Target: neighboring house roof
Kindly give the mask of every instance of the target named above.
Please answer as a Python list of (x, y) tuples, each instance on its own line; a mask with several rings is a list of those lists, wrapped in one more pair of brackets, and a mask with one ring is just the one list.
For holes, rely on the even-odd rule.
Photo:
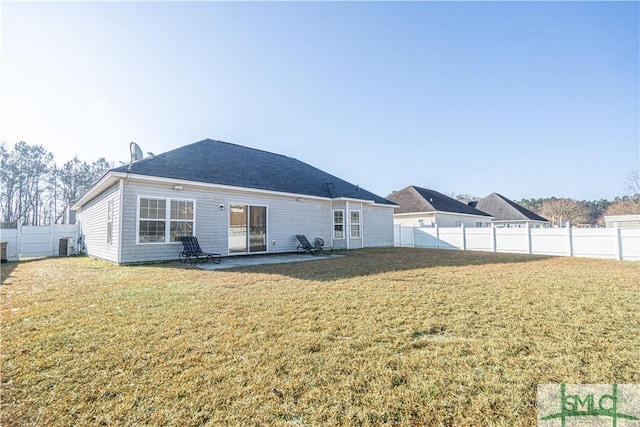
[(129, 172), (129, 164), (108, 171), (114, 174), (132, 174), (229, 186), (327, 198), (345, 198), (372, 201), (379, 204), (394, 205), (390, 201), (296, 159), (285, 156), (221, 141), (207, 139), (135, 162)]
[(475, 207), (480, 210), (486, 212), (494, 217), (494, 221), (537, 221), (548, 222), (548, 220), (527, 209), (505, 197), (497, 193), (492, 193), (476, 202)]
[(479, 210), (436, 191), (414, 186), (409, 186), (401, 190), (389, 195), (385, 198), (401, 206), (394, 212), (399, 213), (430, 212), (434, 211), (491, 217), (491, 215)]

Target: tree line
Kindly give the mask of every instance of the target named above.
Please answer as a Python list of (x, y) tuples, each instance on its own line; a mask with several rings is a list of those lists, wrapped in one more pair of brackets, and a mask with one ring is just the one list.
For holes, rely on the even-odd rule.
[(551, 222), (553, 226), (562, 226), (568, 223), (578, 226), (599, 226), (604, 225), (604, 215), (613, 215), (640, 214), (640, 193), (634, 196), (627, 195), (620, 197), (616, 197), (613, 201), (602, 199), (595, 201), (581, 201), (565, 198), (554, 198), (523, 199), (516, 202), (522, 206), (538, 214)]
[(66, 207), (85, 192), (109, 170), (110, 166), (104, 157), (90, 163), (78, 160), (77, 156), (60, 166), (54, 163), (54, 155), (39, 145), (30, 145), (22, 141), (17, 143), (10, 150), (4, 142), (0, 146), (0, 224), (2, 228), (15, 228), (17, 224), (30, 225), (46, 225), (60, 222)]
[[(22, 141), (15, 144), (12, 149), (8, 149), (5, 143), (0, 145), (0, 227), (5, 228), (15, 228), (18, 223), (25, 225), (46, 225), (60, 222), (66, 208), (102, 177), (111, 167), (103, 156), (92, 163), (78, 160), (77, 156), (60, 166), (54, 163), (54, 155), (38, 145), (30, 145)], [(625, 185), (626, 194), (613, 200), (579, 201), (572, 199), (555, 197), (532, 199), (523, 199), (515, 202), (549, 220), (555, 225), (563, 225), (569, 222), (575, 225), (604, 225), (603, 215), (640, 214), (640, 170), (636, 169), (629, 176)], [(478, 200), (478, 198), (467, 194), (453, 195), (458, 200)]]

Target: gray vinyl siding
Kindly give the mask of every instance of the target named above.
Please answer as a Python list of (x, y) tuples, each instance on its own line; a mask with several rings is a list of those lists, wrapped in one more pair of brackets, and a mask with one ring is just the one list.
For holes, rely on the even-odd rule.
[[(330, 201), (305, 200), (297, 203), (296, 199), (274, 200), (268, 211), (269, 231), (269, 238), (270, 252), (286, 252), (295, 251), (299, 243), (295, 236), (299, 234), (305, 235), (311, 241), (317, 237), (322, 238), (327, 244), (331, 241), (332, 227), (332, 214)], [(276, 245), (271, 245), (275, 239)]]
[[(120, 228), (119, 205), (119, 185), (116, 184), (105, 191), (82, 208), (77, 217), (78, 222), (80, 225), (80, 232), (84, 237), (84, 244), (86, 253), (90, 256), (113, 262), (118, 262), (118, 233)], [(107, 244), (107, 218), (108, 204), (111, 199), (113, 202), (113, 219), (112, 242)]]
[[(336, 249), (355, 249), (373, 247), (393, 246), (393, 207), (378, 205), (372, 205), (356, 202), (334, 201), (332, 205), (331, 220), (331, 231), (333, 234), (333, 210), (344, 210), (345, 216), (345, 239), (333, 239), (332, 246)], [(350, 213), (354, 210), (360, 211), (360, 238), (352, 238), (350, 232)]]
[[(194, 229), (203, 250), (228, 256), (229, 207), (233, 204), (265, 206), (267, 210), (267, 253), (278, 253), (295, 252), (298, 244), (295, 235), (302, 234), (312, 241), (316, 236), (324, 239), (327, 245), (339, 249), (393, 245), (393, 208), (378, 205), (374, 206), (353, 202), (335, 201), (258, 192), (250, 190), (220, 189), (195, 185), (182, 185), (182, 189), (176, 191), (172, 184), (143, 182), (129, 179), (124, 181), (122, 207), (119, 207), (119, 185), (114, 185), (80, 209), (79, 218), (86, 238), (88, 255), (115, 262), (130, 263), (170, 260), (177, 260), (182, 248), (182, 243), (136, 243), (138, 230), (138, 197), (165, 198), (175, 200), (194, 200), (195, 218)], [(343, 209), (345, 213), (345, 239), (333, 240), (333, 209)], [(350, 239), (349, 211), (354, 209), (361, 210), (361, 239)], [(106, 232), (107, 204), (113, 198), (114, 204), (113, 244), (106, 244)], [(119, 215), (122, 208), (122, 222)]]
[[(331, 234), (331, 201), (305, 199), (298, 201), (296, 197), (274, 195), (245, 191), (215, 189), (185, 185), (182, 190), (174, 190), (171, 185), (129, 182), (126, 186), (124, 200), (124, 217), (122, 243), (122, 263), (140, 262), (160, 260), (177, 260), (182, 247), (181, 243), (136, 244), (138, 196), (147, 197), (157, 197), (195, 201), (195, 234), (203, 250), (228, 256), (228, 238), (229, 204), (237, 204), (267, 206), (267, 253), (295, 252), (298, 244), (295, 234), (304, 234), (310, 239), (321, 237), (328, 242)], [(224, 206), (224, 210), (220, 210), (219, 205)]]
[(167, 185), (146, 183), (142, 185), (132, 180), (126, 185), (124, 194), (123, 217), (122, 252), (121, 263), (127, 263), (166, 260), (177, 260), (182, 247), (181, 242), (163, 243), (137, 243), (138, 223), (138, 197), (167, 198), (178, 200), (194, 200), (195, 218), (195, 234), (199, 239), (203, 251), (220, 253), (220, 244), (213, 246), (207, 243), (213, 241), (220, 242), (221, 235), (215, 235), (215, 226), (210, 225), (218, 222), (222, 224), (221, 215), (206, 215), (206, 212), (211, 210), (214, 201), (209, 200), (196, 192), (186, 190), (174, 190), (172, 186)]
[(373, 206), (369, 205), (365, 205), (362, 212), (364, 226), (363, 227), (363, 247), (380, 247), (393, 246), (393, 215), (394, 211), (393, 207), (385, 207), (378, 205)]

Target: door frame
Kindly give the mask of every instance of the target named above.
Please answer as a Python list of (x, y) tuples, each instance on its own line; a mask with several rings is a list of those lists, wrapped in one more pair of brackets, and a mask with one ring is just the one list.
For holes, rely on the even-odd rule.
[[(235, 202), (229, 202), (227, 205), (228, 216), (227, 221), (228, 248), (227, 248), (229, 255), (239, 255), (262, 254), (268, 253), (269, 243), (269, 228), (268, 224), (269, 209), (267, 204), (256, 204)], [(245, 230), (245, 242), (244, 251), (237, 251), (239, 250), (232, 251), (231, 244), (232, 240), (231, 231), (232, 230), (231, 223), (232, 206), (241, 206), (246, 208), (245, 223), (244, 222)], [(251, 251), (251, 233), (250, 229), (251, 225), (251, 207), (264, 208), (265, 218), (264, 217), (265, 237), (264, 251)]]

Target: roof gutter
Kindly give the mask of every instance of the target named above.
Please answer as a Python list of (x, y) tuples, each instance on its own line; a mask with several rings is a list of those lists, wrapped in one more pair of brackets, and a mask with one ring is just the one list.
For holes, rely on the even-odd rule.
[(95, 197), (94, 194), (98, 194), (115, 184), (119, 178), (126, 178), (127, 174), (117, 172), (113, 172), (109, 171), (95, 184), (80, 197), (71, 207), (72, 210), (79, 210), (87, 203)]

